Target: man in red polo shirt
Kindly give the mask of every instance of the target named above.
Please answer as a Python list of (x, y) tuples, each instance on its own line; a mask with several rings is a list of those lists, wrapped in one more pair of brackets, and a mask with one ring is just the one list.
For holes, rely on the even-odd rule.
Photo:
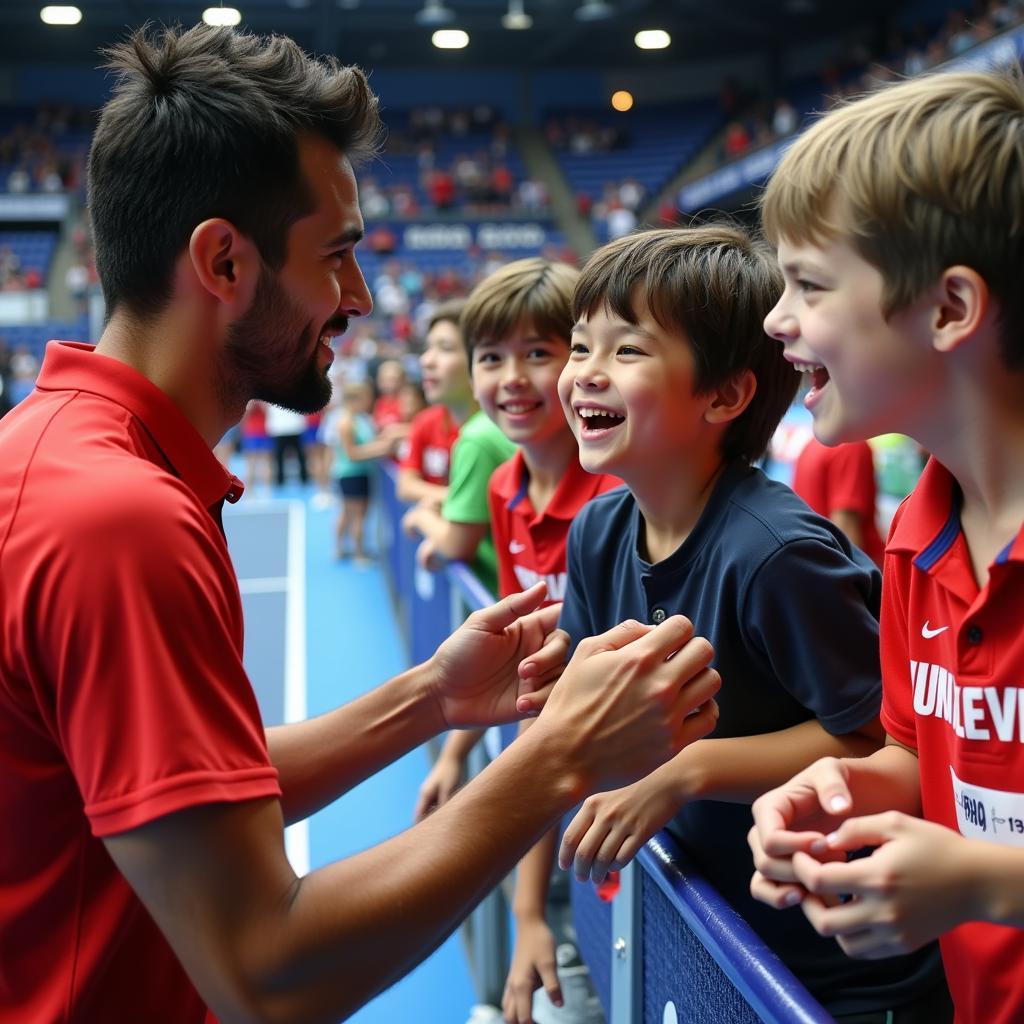
[(100, 118), (91, 148), (89, 190), (97, 264), (110, 317), (97, 347), (51, 344), (35, 392), (0, 424), (0, 816), (10, 827), (0, 850), (0, 1019), (38, 1023), (139, 1021), (199, 1024), (209, 1010), (223, 1019), (304, 1021), (343, 1018), (425, 956), (505, 873), (532, 838), (585, 793), (644, 774), (713, 724), (684, 717), (718, 686), (685, 619), (651, 631), (627, 625), (598, 638), (568, 666), (526, 742), (433, 819), (381, 846), (298, 878), (285, 857), (282, 831), (441, 729), (507, 720), (540, 709), (566, 649), (552, 609), (536, 612), (543, 586), (474, 615), (432, 657), (349, 705), (314, 720), (265, 732), (243, 666), (240, 597), (220, 525), (221, 504), (242, 492), (210, 450), (253, 398), (310, 413), (329, 399), (330, 338), (372, 307), (353, 249), (364, 231), (351, 161), (373, 152), (380, 129), (375, 100), (359, 70), (307, 58), (292, 41), (203, 27), (139, 32), (109, 55), (120, 80)]

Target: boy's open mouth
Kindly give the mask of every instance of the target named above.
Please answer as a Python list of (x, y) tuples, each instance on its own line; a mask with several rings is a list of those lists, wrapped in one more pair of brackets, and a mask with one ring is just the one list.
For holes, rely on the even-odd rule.
[(611, 429), (620, 425), (624, 422), (625, 416), (603, 407), (593, 406), (577, 406), (575, 410), (582, 423), (583, 430), (585, 435), (592, 434)]
[(520, 400), (509, 401), (498, 403), (497, 407), (501, 411), (512, 416), (525, 415), (535, 411), (541, 407), (542, 403), (535, 400)]
[(807, 397), (809, 401), (827, 385), (830, 379), (828, 370), (823, 365), (797, 361), (793, 361), (793, 366), (809, 381), (810, 387)]

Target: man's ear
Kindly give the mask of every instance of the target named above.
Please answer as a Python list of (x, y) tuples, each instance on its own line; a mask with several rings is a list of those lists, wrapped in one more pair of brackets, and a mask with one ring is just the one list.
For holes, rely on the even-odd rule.
[(214, 300), (224, 305), (232, 317), (245, 310), (251, 301), (259, 278), (261, 262), (257, 248), (253, 242), (228, 220), (218, 218), (203, 221), (195, 227), (189, 240), (188, 257), (198, 286)]
[(990, 290), (984, 278), (973, 269), (962, 265), (955, 265), (944, 270), (936, 287), (936, 294), (931, 322), (932, 344), (937, 352), (951, 352), (967, 339), (975, 335), (986, 319), (994, 311)]
[(748, 369), (731, 378), (711, 391), (710, 400), (704, 414), (705, 421), (709, 423), (727, 423), (739, 417), (748, 406), (755, 394), (757, 385), (756, 379), (752, 370)]

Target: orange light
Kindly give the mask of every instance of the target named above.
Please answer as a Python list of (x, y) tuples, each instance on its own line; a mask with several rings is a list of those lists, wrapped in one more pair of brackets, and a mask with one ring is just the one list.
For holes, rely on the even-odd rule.
[(611, 96), (611, 105), (616, 111), (623, 112), (629, 111), (634, 106), (634, 99), (631, 93), (625, 90), (618, 90)]

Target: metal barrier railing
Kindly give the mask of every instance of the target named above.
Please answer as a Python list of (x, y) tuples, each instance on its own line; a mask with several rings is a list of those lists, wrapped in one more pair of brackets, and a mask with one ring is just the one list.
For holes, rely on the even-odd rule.
[[(660, 832), (620, 874), (620, 887), (610, 905), (599, 899), (592, 885), (573, 883), (572, 895), (579, 945), (611, 1024), (655, 1024), (691, 1020), (737, 1024), (829, 1024), (833, 1019), (693, 866), (667, 832)], [(415, 567), (416, 541), (404, 536), (398, 526), (404, 507), (396, 497), (394, 468), (383, 465), (377, 479), (381, 510), (380, 535), (397, 615), (413, 661), (425, 661), (469, 613), (494, 601), (492, 596), (466, 565), (452, 562), (444, 572), (430, 573)], [(476, 909), (462, 929), (478, 1001), (499, 1006), (509, 959), (509, 918), (507, 902), (498, 887)], [(489, 760), (483, 744), (478, 744), (469, 763), (473, 774)], [(515, 727), (502, 730), (501, 747), (514, 739)]]

